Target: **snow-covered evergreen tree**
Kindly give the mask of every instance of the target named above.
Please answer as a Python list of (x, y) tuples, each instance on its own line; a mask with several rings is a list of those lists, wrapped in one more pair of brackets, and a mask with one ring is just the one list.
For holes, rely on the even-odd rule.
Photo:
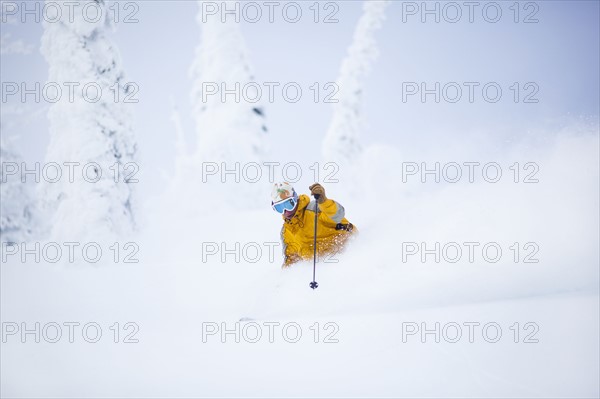
[[(263, 162), (267, 149), (267, 132), (264, 109), (260, 102), (256, 100), (255, 79), (249, 59), (248, 52), (239, 24), (229, 17), (226, 22), (213, 15), (202, 22), (202, 1), (199, 1), (200, 11), (196, 17), (201, 29), (200, 43), (196, 50), (195, 59), (190, 69), (190, 75), (193, 81), (191, 98), (196, 129), (196, 149), (191, 156), (192, 160), (189, 164), (199, 178), (202, 163), (211, 162), (225, 162), (228, 168), (232, 168), (236, 162), (242, 166), (248, 162)], [(242, 180), (236, 184), (231, 176), (225, 183), (203, 185), (204, 191), (210, 190), (209, 194), (234, 199), (228, 194), (233, 191), (254, 196), (259, 186)], [(243, 94), (238, 98), (233, 94), (228, 94), (223, 99), (224, 90), (233, 90)], [(209, 94), (216, 89), (216, 94)]]
[[(126, 83), (118, 50), (107, 34), (110, 25), (104, 0), (77, 2), (59, 2), (64, 8), (59, 22), (45, 23), (41, 50), (49, 65), (49, 82), (55, 82), (64, 88), (68, 86), (64, 82), (76, 82), (73, 98), (69, 98), (68, 91), (64, 89), (59, 101), (51, 105), (49, 115), (51, 140), (46, 154), (46, 162), (77, 162), (82, 164), (76, 169), (75, 180), (72, 184), (65, 175), (58, 183), (46, 183), (43, 188), (44, 210), (52, 216), (51, 233), (54, 238), (109, 237), (130, 232), (134, 226), (132, 203), (133, 184), (128, 178), (134, 170), (134, 166), (124, 166), (135, 161), (136, 147), (127, 100), (131, 101), (133, 86)], [(84, 165), (90, 165), (95, 162), (99, 167), (87, 169), (87, 179), (98, 182), (92, 183), (85, 180), (82, 171)], [(100, 18), (94, 22), (95, 13), (88, 10), (96, 8), (100, 10)], [(102, 93), (101, 98), (94, 103), (97, 91)], [(87, 13), (82, 12), (84, 7), (88, 7)], [(74, 7), (70, 14), (67, 7)], [(73, 22), (68, 21), (70, 16), (74, 17)]]
[(27, 241), (31, 235), (33, 198), (29, 185), (22, 182), (20, 170), (22, 165), (22, 159), (13, 151), (9, 149), (6, 141), (1, 141), (0, 147), (0, 242), (16, 243)]
[(353, 41), (342, 63), (337, 83), (339, 90), (337, 97), (340, 101), (334, 104), (334, 114), (322, 145), (323, 158), (328, 162), (336, 162), (342, 167), (356, 164), (362, 152), (362, 148), (359, 136), (363, 126), (362, 103), (362, 95), (364, 91), (365, 79), (369, 73), (372, 64), (378, 55), (378, 51), (375, 38), (375, 32), (380, 28), (385, 17), (385, 9), (390, 1), (364, 1), (363, 6), (363, 13), (359, 20), (353, 36)]
[[(248, 52), (239, 24), (230, 17), (224, 22), (216, 16), (211, 16), (202, 21), (202, 10), (197, 15), (197, 21), (201, 28), (200, 44), (196, 49), (196, 57), (190, 69), (193, 85), (191, 94), (197, 137), (197, 156), (202, 159), (211, 160), (260, 160), (265, 152), (265, 138), (267, 131), (265, 124), (264, 110), (259, 102), (251, 102), (254, 93), (248, 85), (248, 96), (242, 95), (237, 102), (234, 94), (229, 94), (222, 98), (223, 88), (230, 90), (239, 85), (241, 93), (243, 86), (256, 80), (249, 60)], [(212, 95), (208, 93), (216, 88), (217, 94)], [(199, 1), (200, 9), (203, 2)]]

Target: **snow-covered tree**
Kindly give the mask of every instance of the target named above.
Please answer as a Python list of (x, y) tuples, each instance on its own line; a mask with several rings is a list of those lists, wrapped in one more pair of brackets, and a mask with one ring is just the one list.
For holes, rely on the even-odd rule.
[[(49, 82), (54, 82), (63, 88), (61, 99), (49, 108), (50, 142), (46, 155), (46, 162), (78, 162), (72, 184), (66, 175), (57, 183), (45, 184), (42, 191), (45, 211), (52, 215), (51, 232), (53, 237), (71, 238), (90, 237), (109, 237), (130, 232), (134, 226), (132, 202), (133, 184), (131, 175), (135, 170), (136, 145), (127, 102), (135, 98), (132, 91), (136, 87), (125, 81), (118, 50), (107, 34), (110, 25), (104, 0), (77, 2), (60, 2), (63, 12), (58, 22), (45, 22), (41, 50), (49, 65)], [(99, 166), (87, 168), (84, 179), (83, 167), (95, 163)], [(73, 90), (67, 89), (69, 85), (74, 86)], [(102, 95), (97, 99), (97, 92)]]
[[(265, 123), (264, 109), (259, 102), (253, 102), (256, 92), (251, 85), (256, 81), (249, 60), (248, 52), (239, 24), (229, 17), (224, 23), (216, 16), (207, 17), (202, 12), (202, 1), (199, 1), (200, 11), (197, 17), (197, 21), (201, 28), (200, 44), (196, 49), (195, 59), (190, 69), (193, 85), (191, 94), (197, 137), (197, 156), (202, 159), (211, 160), (260, 160), (265, 152), (267, 129)], [(235, 99), (235, 94), (227, 94), (223, 97), (225, 90), (235, 91), (242, 94), (239, 98)], [(245, 96), (242, 91), (247, 88)], [(203, 15), (207, 20), (202, 21)], [(216, 90), (216, 94), (209, 94)]]
[[(256, 82), (249, 59), (248, 51), (239, 24), (229, 17), (224, 23), (216, 16), (208, 16), (203, 22), (202, 1), (198, 1), (201, 10), (196, 18), (201, 30), (200, 43), (196, 49), (194, 61), (190, 69), (190, 75), (193, 81), (191, 98), (196, 129), (196, 149), (192, 152), (190, 166), (199, 178), (201, 171), (202, 163), (213, 162), (220, 164), (224, 161), (229, 169), (237, 162), (242, 166), (248, 162), (263, 162), (267, 149), (267, 131), (264, 108), (257, 99)], [(206, 194), (233, 199), (229, 194), (233, 191), (254, 197), (258, 185), (242, 181), (235, 183), (231, 177), (223, 184), (220, 180), (218, 185), (204, 184), (203, 188)]]
[(362, 103), (365, 81), (378, 54), (375, 33), (380, 28), (385, 17), (385, 10), (388, 5), (389, 1), (364, 1), (363, 6), (363, 13), (359, 20), (354, 33), (353, 40), (342, 63), (337, 83), (339, 90), (337, 97), (339, 102), (334, 104), (334, 114), (322, 145), (323, 158), (329, 162), (335, 162), (344, 167), (355, 164), (361, 155), (362, 149), (359, 136), (363, 126)]
[(34, 204), (31, 191), (29, 186), (22, 182), (20, 171), (22, 164), (22, 159), (13, 151), (9, 149), (6, 141), (1, 141), (0, 147), (0, 242), (17, 243), (25, 241), (31, 236), (32, 220), (32, 208)]

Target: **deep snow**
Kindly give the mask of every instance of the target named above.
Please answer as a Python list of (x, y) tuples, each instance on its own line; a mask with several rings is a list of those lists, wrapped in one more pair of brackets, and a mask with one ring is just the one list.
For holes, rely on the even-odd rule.
[[(307, 262), (281, 271), (279, 248), (272, 263), (268, 259), (264, 242), (277, 242), (281, 219), (265, 205), (263, 209), (233, 211), (225, 207), (205, 208), (197, 197), (197, 214), (178, 214), (176, 192), (148, 202), (139, 238), (139, 264), (73, 265), (21, 264), (13, 259), (2, 265), (2, 322), (35, 323), (98, 322), (103, 330), (102, 340), (92, 345), (76, 334), (73, 344), (64, 335), (59, 343), (20, 341), (20, 334), (9, 336), (2, 346), (2, 395), (79, 397), (158, 396), (355, 396), (598, 397), (598, 364), (598, 170), (591, 167), (598, 162), (598, 135), (592, 133), (556, 134), (552, 141), (534, 151), (525, 144), (493, 159), (506, 166), (523, 159), (538, 162), (540, 183), (525, 185), (506, 179), (494, 185), (485, 182), (450, 184), (400, 183), (397, 151), (386, 147), (370, 148), (358, 182), (362, 195), (345, 195), (343, 184), (325, 185), (329, 196), (345, 204), (348, 218), (359, 227), (361, 233), (346, 252), (337, 256), (338, 263), (319, 263), (317, 271), (318, 290), (309, 289), (313, 265)], [(402, 262), (401, 242), (497, 241), (505, 251), (499, 263), (490, 263), (483, 260), (435, 263), (430, 256), (424, 264), (416, 255)], [(202, 242), (226, 243), (230, 249), (236, 241), (259, 243), (264, 256), (256, 263), (209, 255), (203, 264)], [(234, 336), (202, 336), (203, 322), (234, 329), (240, 318), (249, 318), (237, 325), (250, 334), (258, 324), (264, 336), (256, 343), (234, 342)], [(424, 344), (419, 334), (403, 337), (403, 323), (433, 328), (437, 321), (452, 338), (451, 322), (462, 326), (462, 336), (456, 344), (428, 335)], [(514, 263), (509, 247), (514, 241), (538, 243), (537, 263)], [(139, 343), (114, 343), (110, 325), (137, 322)], [(294, 321), (303, 331), (299, 343), (289, 343), (282, 337), (281, 326)], [(494, 322), (503, 330), (498, 343), (487, 342), (480, 331), (484, 324)], [(266, 323), (280, 323), (272, 343), (268, 341)], [(467, 322), (478, 322), (473, 343), (468, 340)], [(337, 343), (322, 342), (335, 327), (335, 322)], [(311, 327), (318, 321), (320, 334), (317, 344)], [(523, 342), (536, 325), (538, 330), (530, 337), (540, 342)], [(401, 159), (423, 159), (414, 154), (403, 152)], [(514, 324), (519, 323), (518, 344), (514, 340)]]

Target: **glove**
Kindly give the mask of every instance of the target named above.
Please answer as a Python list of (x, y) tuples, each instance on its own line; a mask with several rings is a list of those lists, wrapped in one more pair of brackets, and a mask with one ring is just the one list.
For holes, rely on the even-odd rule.
[(325, 193), (325, 189), (318, 183), (316, 183), (308, 187), (309, 188), (312, 196), (318, 195), (317, 204), (321, 204), (327, 200)]

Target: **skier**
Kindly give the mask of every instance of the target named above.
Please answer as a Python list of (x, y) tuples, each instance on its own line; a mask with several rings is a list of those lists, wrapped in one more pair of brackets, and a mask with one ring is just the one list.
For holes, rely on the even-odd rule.
[(299, 196), (288, 182), (275, 183), (272, 189), (272, 208), (282, 215), (284, 222), (281, 232), (281, 237), (283, 246), (284, 262), (282, 267), (288, 267), (301, 260), (309, 260), (313, 257), (315, 224), (315, 210), (317, 210), (317, 252), (319, 256), (340, 252), (348, 239), (357, 230), (345, 217), (345, 211), (342, 205), (333, 200), (326, 197), (324, 188), (318, 182), (309, 187), (311, 193), (316, 200), (311, 201), (309, 196), (303, 194)]

